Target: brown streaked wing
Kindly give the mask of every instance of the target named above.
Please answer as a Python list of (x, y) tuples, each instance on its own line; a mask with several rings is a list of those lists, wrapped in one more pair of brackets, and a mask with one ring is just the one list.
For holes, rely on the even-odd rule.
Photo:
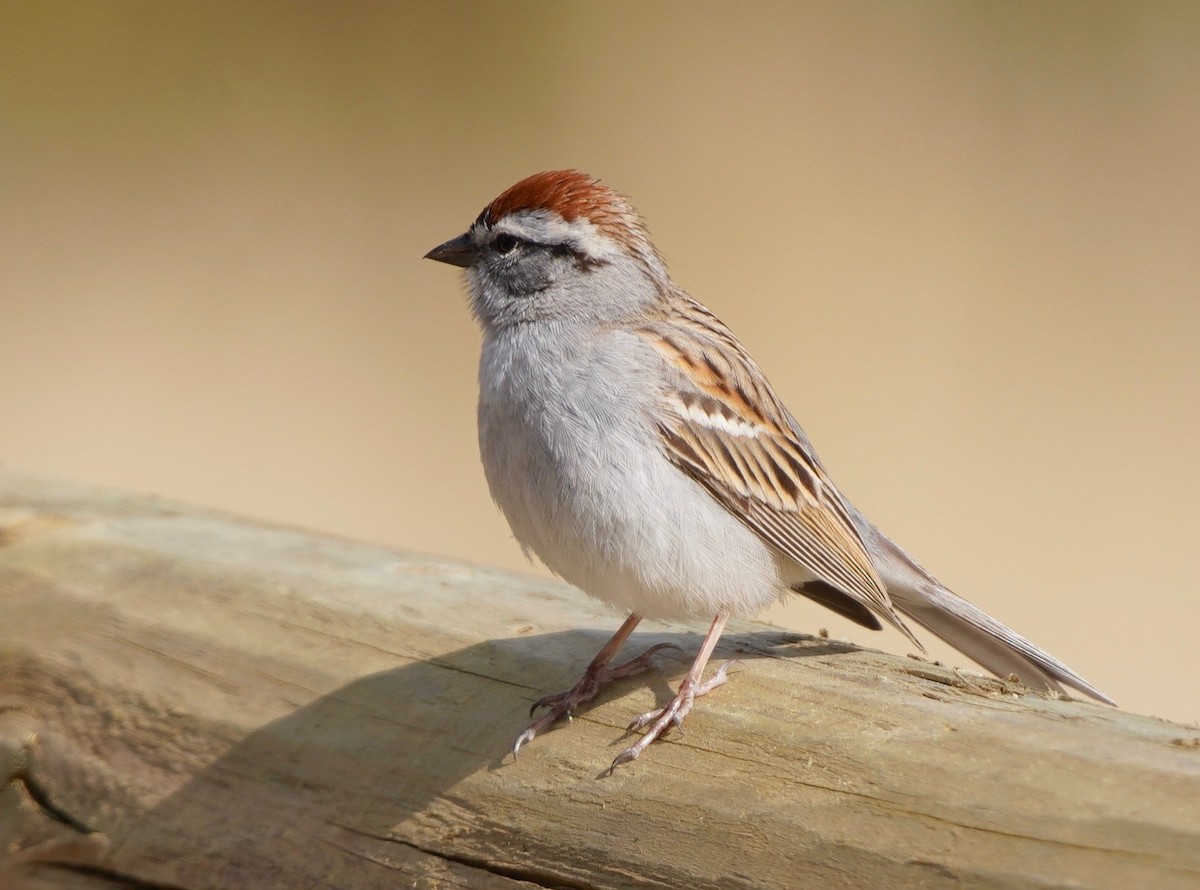
[(671, 396), (659, 428), (670, 457), (765, 542), (813, 573), (817, 578), (880, 614), (919, 647), (919, 642), (897, 614), (835, 487), (792, 429), (789, 416), (749, 356), (725, 326), (707, 311), (667, 318), (640, 331), (682, 375), (681, 391)]

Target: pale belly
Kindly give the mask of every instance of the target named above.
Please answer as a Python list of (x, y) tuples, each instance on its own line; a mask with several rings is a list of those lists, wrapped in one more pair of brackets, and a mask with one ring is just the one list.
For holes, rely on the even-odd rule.
[[(621, 353), (599, 359), (586, 375), (557, 366), (548, 375), (539, 367), (518, 366), (507, 356), (503, 373), (482, 374), (479, 420), (481, 455), (491, 493), (508, 520), (517, 540), (562, 578), (616, 608), (652, 618), (711, 616), (719, 611), (742, 615), (758, 612), (803, 578), (797, 567), (783, 559), (666, 458), (655, 429), (639, 412), (654, 410), (621, 388)], [(536, 398), (527, 397), (532, 385)]]

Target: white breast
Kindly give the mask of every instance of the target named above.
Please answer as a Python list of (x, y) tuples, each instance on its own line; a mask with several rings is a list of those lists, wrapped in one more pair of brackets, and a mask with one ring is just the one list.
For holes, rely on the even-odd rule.
[(560, 576), (612, 606), (651, 618), (710, 616), (722, 610), (751, 615), (787, 591), (781, 573), (796, 574), (775, 553), (665, 457), (653, 421), (665, 376), (657, 370), (662, 359), (639, 336), (617, 331), (587, 338), (561, 327), (523, 325), (486, 336), (480, 366), (479, 436), (482, 460), (492, 495), (506, 516), (518, 541)]

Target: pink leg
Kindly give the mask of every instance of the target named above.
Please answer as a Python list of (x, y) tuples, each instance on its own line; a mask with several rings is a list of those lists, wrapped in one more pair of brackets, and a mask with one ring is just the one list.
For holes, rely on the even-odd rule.
[(648, 726), (643, 736), (635, 744), (618, 754), (610, 768), (610, 773), (619, 765), (634, 760), (655, 740), (662, 737), (672, 726), (682, 731), (682, 722), (691, 709), (694, 699), (705, 694), (725, 682), (729, 664), (725, 664), (707, 681), (701, 682), (703, 671), (722, 632), (728, 617), (724, 614), (717, 614), (690, 669), (682, 681), (678, 693), (662, 708), (645, 713), (634, 720), (628, 728), (629, 733)]
[(545, 696), (535, 702), (530, 709), (531, 716), (538, 708), (547, 707), (547, 713), (535, 721), (515, 739), (512, 751), (515, 758), (523, 745), (531, 740), (540, 732), (563, 716), (570, 719), (578, 705), (593, 698), (602, 686), (613, 680), (637, 674), (652, 667), (651, 655), (665, 648), (679, 648), (672, 643), (661, 643), (651, 647), (638, 656), (613, 667), (609, 666), (612, 659), (630, 634), (641, 620), (641, 616), (632, 613), (590, 663), (578, 683), (570, 690)]

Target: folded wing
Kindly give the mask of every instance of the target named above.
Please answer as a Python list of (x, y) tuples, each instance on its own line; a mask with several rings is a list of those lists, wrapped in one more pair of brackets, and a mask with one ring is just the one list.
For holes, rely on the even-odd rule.
[(659, 428), (667, 452), (673, 461), (765, 542), (804, 568), (828, 587), (818, 587), (827, 606), (840, 592), (854, 601), (835, 611), (860, 614), (857, 620), (864, 624), (861, 606), (882, 617), (921, 648), (920, 643), (897, 614), (841, 496), (801, 436), (795, 432), (789, 416), (744, 349), (723, 324), (695, 302), (690, 313), (659, 325), (652, 323), (640, 331), (679, 372), (677, 385), (667, 398)]

